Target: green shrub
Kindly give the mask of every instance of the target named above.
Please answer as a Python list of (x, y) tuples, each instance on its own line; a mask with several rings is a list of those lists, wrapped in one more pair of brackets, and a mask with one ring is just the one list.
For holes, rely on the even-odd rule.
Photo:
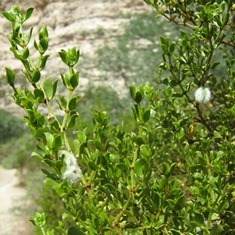
[(5, 142), (11, 138), (15, 137), (19, 137), (24, 132), (23, 123), (18, 117), (2, 109), (0, 109), (0, 141), (1, 143)]
[(31, 156), (31, 154), (35, 147), (35, 141), (34, 141), (29, 133), (23, 133), (23, 135), (17, 138), (13, 138), (5, 143), (1, 145), (1, 154), (4, 156), (1, 163), (4, 167), (9, 168), (19, 168), (21, 169), (25, 167), (26, 168), (30, 170), (37, 168), (36, 166), (38, 166), (38, 162), (32, 161)]
[[(59, 200), (61, 205), (53, 214), (53, 222), (46, 215), (52, 213), (47, 209), (43, 212), (38, 212), (30, 219), (43, 235), (68, 234), (218, 234), (232, 235), (235, 231), (234, 206), (235, 189), (233, 180), (234, 176), (234, 135), (235, 131), (234, 120), (235, 116), (234, 91), (235, 61), (233, 57), (235, 32), (231, 32), (232, 16), (235, 6), (233, 1), (165, 1), (145, 0), (160, 14), (176, 24), (187, 27), (187, 30), (181, 30), (179, 38), (161, 37), (162, 62), (159, 66), (159, 78), (154, 85), (130, 86), (130, 91), (135, 129), (128, 131), (123, 122), (112, 126), (108, 112), (95, 110), (92, 114), (94, 123), (88, 135), (87, 129), (79, 129), (77, 123), (81, 118), (79, 112), (79, 96), (75, 91), (79, 83), (79, 74), (75, 67), (79, 59), (79, 51), (75, 48), (59, 51), (60, 58), (67, 67), (67, 71), (61, 75), (61, 80), (53, 81), (49, 78), (41, 80), (41, 71), (44, 67), (48, 57), (47, 52), (49, 40), (46, 27), (40, 28), (38, 40), (34, 43), (35, 50), (39, 52), (36, 68), (30, 55), (28, 46), (31, 36), (24, 33), (23, 24), (32, 14), (33, 9), (29, 8), (24, 15), (17, 6), (2, 14), (12, 23), (12, 33), (10, 39), (13, 55), (23, 63), (25, 77), (32, 89), (16, 88), (14, 71), (10, 68), (6, 68), (8, 85), (13, 88), (15, 102), (25, 110), (26, 116), (24, 120), (37, 143), (37, 150), (31, 155), (40, 159), (46, 166), (42, 171), (45, 175), (44, 185), (59, 196), (51, 199), (55, 208)], [(225, 58), (226, 71), (220, 78), (216, 69), (219, 65), (219, 60), (215, 55), (221, 50)], [(57, 94), (57, 82), (62, 83), (67, 94), (63, 95)], [(59, 117), (55, 115), (53, 103), (54, 98), (63, 114)], [(48, 107), (48, 114), (41, 113), (39, 107), (43, 105)], [(49, 203), (46, 199), (43, 209)], [(51, 195), (47, 193), (49, 200)]]
[(128, 99), (126, 98), (119, 98), (118, 94), (111, 88), (110, 87), (98, 86), (90, 85), (83, 95), (80, 100), (81, 105), (80, 106), (80, 115), (87, 117), (84, 119), (87, 119), (89, 115), (90, 116), (90, 120), (92, 120), (92, 112), (95, 110), (103, 110), (110, 114), (110, 119), (113, 124), (118, 123), (119, 123), (124, 115), (128, 115), (128, 112), (130, 113), (129, 109), (127, 108), (130, 103)]

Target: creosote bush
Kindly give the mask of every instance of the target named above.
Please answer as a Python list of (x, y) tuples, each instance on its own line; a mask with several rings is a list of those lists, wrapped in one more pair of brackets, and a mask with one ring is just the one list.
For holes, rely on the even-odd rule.
[[(165, 1), (145, 0), (161, 15), (170, 21), (186, 28), (181, 30), (179, 40), (174, 40), (161, 36), (162, 60), (159, 69), (159, 77), (153, 85), (130, 86), (133, 116), (136, 126), (135, 131), (128, 131), (122, 123), (115, 125), (110, 124), (109, 115), (103, 111), (93, 111), (93, 133), (88, 135), (86, 129), (79, 129), (77, 123), (83, 118), (79, 113), (79, 95), (75, 92), (79, 82), (79, 72), (74, 69), (79, 59), (79, 50), (75, 48), (58, 52), (62, 61), (67, 67), (67, 71), (58, 78), (43, 77), (41, 73), (48, 59), (47, 51), (49, 44), (49, 35), (46, 27), (40, 28), (38, 38), (34, 42), (34, 47), (38, 54), (38, 60), (32, 60), (28, 46), (33, 31), (24, 32), (23, 24), (31, 15), (34, 9), (30, 8), (24, 13), (16, 6), (2, 13), (12, 24), (12, 30), (9, 39), (14, 56), (22, 62), (24, 75), (30, 87), (16, 88), (14, 84), (16, 77), (14, 72), (10, 67), (6, 68), (7, 83), (13, 88), (13, 101), (25, 111), (24, 120), (37, 144), (37, 151), (31, 154), (48, 166), (42, 170), (46, 177), (43, 185), (55, 193), (63, 208), (59, 208), (60, 213), (55, 213), (57, 220), (50, 221), (50, 215), (39, 211), (30, 220), (44, 234), (50, 235), (57, 234), (228, 234), (235, 233), (234, 203), (235, 199), (234, 174), (235, 159), (234, 122), (235, 113), (234, 98), (235, 84), (234, 47), (235, 32), (232, 27), (235, 8), (233, 1)], [(220, 78), (215, 70), (221, 58), (214, 57), (219, 52), (224, 59), (226, 67)], [(58, 94), (57, 85), (61, 81), (68, 95)], [(56, 116), (54, 111), (57, 107), (64, 113), (61, 119)], [(41, 112), (40, 106), (47, 106), (47, 114)]]

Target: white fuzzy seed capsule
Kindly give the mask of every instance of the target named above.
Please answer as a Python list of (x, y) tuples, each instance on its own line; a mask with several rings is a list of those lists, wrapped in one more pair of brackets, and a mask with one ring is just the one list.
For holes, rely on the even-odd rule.
[(67, 151), (63, 150), (59, 151), (59, 156), (65, 155), (64, 156), (64, 161), (68, 167), (69, 166), (75, 165), (77, 164), (76, 159), (73, 154)]
[(62, 179), (66, 180), (68, 183), (72, 183), (71, 184), (76, 182), (79, 181), (82, 175), (82, 173), (80, 167), (76, 165), (71, 165), (73, 166), (68, 166), (62, 176)]
[(211, 92), (209, 88), (200, 87), (196, 90), (195, 95), (195, 101), (199, 103), (208, 103), (210, 101), (211, 97)]
[(62, 179), (67, 181), (68, 183), (72, 184), (80, 180), (81, 176), (82, 176), (82, 172), (76, 161), (76, 159), (73, 153), (64, 150), (60, 150), (62, 151), (59, 151), (59, 157), (64, 156), (64, 163), (66, 164), (66, 168), (64, 173), (62, 175)]

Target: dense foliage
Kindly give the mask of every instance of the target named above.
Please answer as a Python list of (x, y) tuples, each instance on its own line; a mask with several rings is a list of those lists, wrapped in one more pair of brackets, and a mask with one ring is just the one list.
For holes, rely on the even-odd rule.
[[(132, 132), (125, 128), (126, 122), (111, 126), (108, 113), (101, 111), (94, 111), (92, 133), (87, 134), (87, 129), (80, 129), (77, 123), (83, 118), (79, 113), (79, 95), (75, 92), (79, 82), (79, 72), (74, 69), (79, 59), (79, 50), (72, 48), (66, 51), (62, 50), (58, 53), (69, 70), (58, 79), (44, 78), (40, 74), (48, 58), (46, 53), (49, 43), (49, 38), (46, 26), (40, 29), (38, 38), (34, 43), (34, 47), (38, 52), (38, 61), (32, 60), (28, 46), (33, 31), (26, 33), (23, 29), (23, 23), (32, 15), (33, 9), (29, 8), (25, 14), (17, 7), (2, 13), (12, 24), (12, 32), (9, 38), (14, 56), (23, 63), (23, 72), (30, 86), (21, 88), (15, 88), (15, 72), (9, 67), (5, 69), (8, 83), (13, 89), (14, 102), (25, 110), (25, 121), (37, 143), (37, 151), (31, 155), (40, 159), (48, 168), (41, 169), (46, 176), (44, 183), (46, 187), (56, 193), (57, 197), (52, 199), (54, 212), (53, 217), (40, 211), (32, 218), (32, 222), (41, 230), (42, 234), (163, 234), (235, 234), (234, 203), (235, 198), (234, 175), (235, 158), (234, 125), (235, 110), (234, 101), (235, 89), (234, 74), (235, 32), (233, 26), (235, 6), (233, 1), (180, 1), (168, 0), (164, 1), (146, 0), (158, 13), (175, 23), (184, 26), (178, 39), (174, 41), (166, 37), (161, 36), (162, 62), (159, 68), (159, 76), (154, 85), (130, 86), (133, 116), (136, 124)], [(57, 85), (61, 80), (67, 94), (58, 94)], [(63, 117), (58, 117), (53, 110), (60, 108)], [(55, 205), (59, 200), (62, 206), (56, 211)], [(41, 111), (40, 106), (47, 107), (47, 114)], [(224, 72), (218, 73), (218, 68), (223, 68)]]

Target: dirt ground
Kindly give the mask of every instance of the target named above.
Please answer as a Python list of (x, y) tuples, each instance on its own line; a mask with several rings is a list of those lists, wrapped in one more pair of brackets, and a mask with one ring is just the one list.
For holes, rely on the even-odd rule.
[(0, 224), (0, 235), (32, 235), (32, 226), (27, 215), (26, 216), (22, 209), (27, 205), (25, 198), (26, 191), (23, 187), (19, 186), (19, 180), (16, 169), (12, 169), (8, 170), (0, 166)]

